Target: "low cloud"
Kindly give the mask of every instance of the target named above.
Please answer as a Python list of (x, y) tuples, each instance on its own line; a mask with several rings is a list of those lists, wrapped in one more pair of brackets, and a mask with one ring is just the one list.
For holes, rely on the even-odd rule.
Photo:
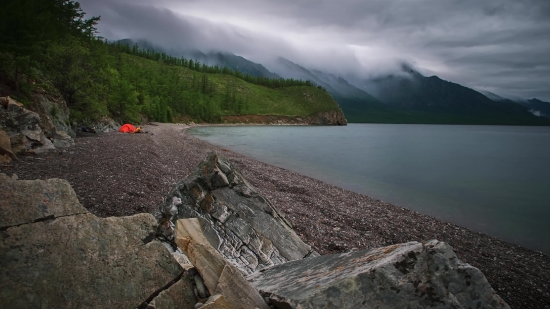
[(399, 70), (404, 62), (410, 64), (426, 75), (433, 75), (481, 90), (488, 90), (503, 96), (537, 97), (550, 102), (550, 0), (488, 0), (481, 2), (474, 0), (452, 1), (430, 0), (393, 1), (383, 0), (344, 0), (340, 1), (318, 0), (253, 0), (224, 1), (218, 0), (160, 0), (153, 2), (142, 0), (85, 0), (80, 3), (89, 16), (102, 16), (98, 29), (101, 35), (109, 39), (140, 38), (167, 48), (229, 51), (269, 67), (275, 57), (281, 56), (307, 67), (343, 76), (365, 78), (387, 74)]

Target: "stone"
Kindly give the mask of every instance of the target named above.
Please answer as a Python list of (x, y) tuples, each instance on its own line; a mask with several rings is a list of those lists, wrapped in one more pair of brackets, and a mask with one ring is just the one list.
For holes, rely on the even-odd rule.
[(207, 295), (208, 293), (205, 286), (204, 287), (204, 283), (202, 279), (199, 275), (196, 275), (194, 278), (199, 297), (202, 298), (207, 298)]
[(50, 151), (57, 149), (56, 148), (53, 142), (48, 139), (45, 139), (43, 146), (35, 147), (32, 151), (37, 154), (40, 153), (44, 153)]
[(12, 150), (11, 143), (10, 139), (8, 135), (4, 130), (0, 130), (0, 157), (4, 158), (5, 157), (6, 158), (4, 162), (16, 161), (18, 159)]
[(74, 140), (64, 131), (56, 130), (56, 131), (53, 135), (53, 145), (57, 148), (66, 148), (72, 146), (74, 146)]
[(229, 303), (225, 298), (223, 295), (221, 295), (217, 294), (210, 297), (206, 303), (205, 302), (204, 306), (200, 307), (202, 309), (232, 309), (231, 305)]
[(175, 309), (190, 309), (194, 308), (197, 301), (194, 295), (190, 276), (186, 275), (185, 276), (167, 289), (162, 291), (159, 295), (152, 300), (148, 305), (158, 309), (172, 308)]
[(425, 243), (412, 242), (364, 251), (359, 251), (323, 256), (297, 261), (293, 261), (262, 270), (247, 277), (248, 281), (254, 286), (278, 308), (412, 308), (510, 308), (495, 292), (482, 273), (476, 268), (459, 260), (449, 245), (443, 242), (433, 240)]
[(33, 93), (32, 98), (33, 103), (31, 106), (33, 111), (39, 115), (41, 128), (44, 130), (45, 137), (52, 139), (55, 145), (55, 141), (57, 133), (62, 132), (71, 137), (75, 137), (75, 132), (71, 129), (69, 118), (70, 112), (62, 96), (38, 87)]
[(14, 154), (24, 153), (26, 150), (27, 144), (27, 140), (25, 136), (21, 133), (11, 131), (13, 132), (7, 132), (10, 138), (11, 147)]
[(177, 183), (160, 206), (156, 216), (160, 223), (159, 235), (169, 236), (172, 231), (170, 223), (183, 218), (200, 218), (205, 220), (206, 224), (204, 228), (213, 231), (207, 235), (213, 239), (212, 246), (221, 253), (223, 257), (245, 274), (251, 273), (263, 268), (284, 262), (318, 255), (312, 248), (303, 242), (293, 230), (290, 224), (268, 200), (256, 192), (243, 176), (229, 161), (216, 152), (209, 154), (207, 159), (201, 162), (195, 173)]
[(21, 152), (39, 147), (45, 144), (46, 140), (44, 133), (41, 126), (41, 119), (38, 114), (23, 107), (22, 104), (19, 104), (9, 97), (5, 97), (2, 99), (3, 103), (0, 108), (0, 129), (4, 129), (10, 138), (13, 153)]
[(236, 309), (241, 308), (253, 308), (268, 309), (267, 305), (256, 289), (253, 288), (246, 280), (240, 271), (224, 259), (224, 258), (212, 244), (216, 244), (216, 238), (211, 235), (215, 232), (209, 228), (208, 222), (202, 219), (194, 218), (189, 219), (181, 219), (176, 222), (175, 237), (175, 241), (196, 268), (200, 275), (210, 295), (219, 294), (223, 295), (232, 308)]
[[(2, 264), (0, 271), (1, 293), (0, 308), (135, 308), (154, 295), (162, 292), (167, 284), (182, 276), (184, 271), (160, 242), (154, 239), (157, 222), (151, 214), (140, 214), (128, 217), (99, 218), (89, 213), (78, 201), (74, 192), (67, 181), (58, 179), (38, 180), (15, 180), (0, 173), (0, 260)], [(165, 308), (192, 308), (196, 302), (187, 282), (179, 283), (185, 298), (168, 291), (162, 295), (163, 302), (170, 297), (176, 306)]]
[(82, 214), (87, 214), (88, 212), (79, 202), (74, 191), (70, 186), (67, 181), (59, 179), (35, 180), (15, 180), (4, 174), (0, 174), (0, 230), (4, 230), (10, 227), (68, 216)]
[(16, 153), (32, 150), (39, 152), (47, 151), (56, 147), (61, 148), (65, 148), (74, 145), (74, 139), (75, 133), (72, 129), (69, 123), (69, 110), (61, 97), (56, 98), (39, 93), (33, 93), (33, 111), (26, 108), (21, 104), (8, 97), (0, 98), (2, 105), (0, 109), (0, 128), (4, 128), (10, 136), (13, 152)]
[(121, 125), (112, 119), (108, 117), (104, 116), (90, 126), (95, 129), (96, 132), (117, 132), (119, 129)]

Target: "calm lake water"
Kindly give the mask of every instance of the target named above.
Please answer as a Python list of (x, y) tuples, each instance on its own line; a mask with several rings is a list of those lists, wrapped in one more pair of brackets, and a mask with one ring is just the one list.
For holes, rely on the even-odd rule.
[(189, 133), (201, 139), (264, 162), (295, 171), (332, 184), (451, 222), (536, 250), (550, 254), (550, 127), (474, 126), (373, 124), (351, 124), (345, 127), (299, 127), (277, 126), (229, 127), (200, 127), (191, 129)]

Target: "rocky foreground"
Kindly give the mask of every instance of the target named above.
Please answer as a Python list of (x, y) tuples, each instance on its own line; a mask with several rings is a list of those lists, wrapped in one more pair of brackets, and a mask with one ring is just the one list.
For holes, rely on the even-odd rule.
[(103, 308), (107, 307), (161, 309), (243, 309), (388, 308), (510, 308), (493, 290), (480, 270), (459, 260), (448, 244), (435, 240), (422, 243), (412, 242), (368, 250), (321, 256), (299, 238), (289, 223), (266, 199), (257, 192), (228, 160), (213, 151), (194, 173), (176, 184), (155, 213), (156, 219), (150, 214), (139, 214), (127, 217), (99, 218), (88, 212), (78, 201), (68, 182), (58, 179), (36, 180), (18, 180), (0, 173), (0, 259), (4, 262), (0, 274), (1, 285), (0, 307), (5, 308)]
[(172, 189), (173, 185), (193, 172), (206, 153), (212, 150), (219, 150), (241, 171), (243, 176), (286, 218), (300, 237), (315, 251), (321, 254), (356, 251), (418, 241), (437, 239), (447, 242), (454, 249), (459, 259), (480, 269), (498, 294), (514, 308), (550, 308), (550, 298), (548, 284), (550, 280), (550, 258), (546, 255), (526, 249), (398, 207), (322, 183), (295, 173), (261, 163), (202, 142), (185, 134), (185, 126), (174, 125), (146, 126), (147, 134), (121, 134), (117, 133), (91, 134), (87, 137), (76, 138), (76, 146), (40, 155), (19, 156), (20, 161), (3, 165), (0, 170), (8, 175), (17, 174), (20, 179), (43, 179), (55, 177), (66, 179), (70, 182), (84, 207), (100, 217), (129, 215), (144, 212), (154, 212)]

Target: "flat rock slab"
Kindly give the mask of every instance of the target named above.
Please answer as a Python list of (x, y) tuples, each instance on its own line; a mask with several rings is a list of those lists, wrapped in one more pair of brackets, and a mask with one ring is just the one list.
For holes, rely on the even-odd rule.
[(79, 202), (74, 191), (68, 183), (64, 180), (59, 179), (37, 180), (21, 180), (15, 181), (4, 174), (0, 174), (0, 230), (4, 230), (12, 226), (72, 215), (89, 213)]
[(247, 280), (254, 286), (278, 308), (341, 308), (412, 308), (510, 308), (492, 289), (484, 276), (478, 269), (459, 261), (452, 249), (445, 243), (434, 240), (426, 243), (412, 242), (370, 250), (323, 256), (277, 265), (248, 276)]
[[(74, 192), (67, 181), (57, 179), (51, 180), (21, 181), (0, 175), (0, 211), (2, 223), (0, 238), (0, 308), (135, 308), (183, 273), (182, 269), (160, 242), (153, 240), (157, 222), (151, 214), (140, 214), (129, 217), (111, 218), (98, 218), (88, 212), (78, 203)], [(175, 298), (173, 308), (192, 308), (196, 301), (192, 295), (192, 299)]]

